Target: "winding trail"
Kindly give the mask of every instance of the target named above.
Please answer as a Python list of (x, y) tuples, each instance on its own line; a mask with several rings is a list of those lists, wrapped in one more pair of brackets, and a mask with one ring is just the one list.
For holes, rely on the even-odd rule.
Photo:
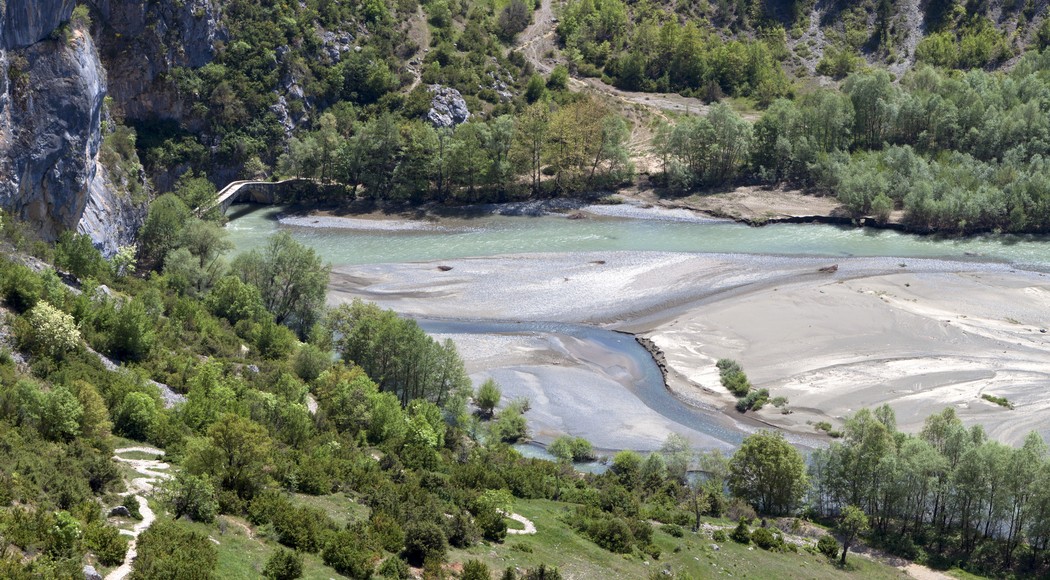
[(115, 450), (113, 458), (118, 461), (126, 464), (144, 477), (132, 478), (128, 484), (128, 490), (134, 497), (139, 505), (139, 511), (142, 516), (142, 521), (134, 525), (132, 530), (121, 530), (122, 534), (131, 536), (123, 563), (116, 569), (105, 576), (106, 580), (122, 580), (130, 575), (137, 552), (137, 538), (155, 522), (156, 516), (144, 496), (152, 493), (155, 483), (171, 477), (167, 470), (171, 467), (167, 463), (157, 460), (123, 458), (121, 454), (136, 452), (163, 455), (165, 451), (150, 447), (137, 446), (122, 448)]
[(520, 530), (516, 529), (508, 529), (507, 531), (508, 535), (533, 535), (537, 533), (537, 530), (535, 524), (527, 518), (517, 513), (509, 513), (501, 511), (500, 513), (505, 517), (518, 522), (522, 524), (525, 528)]

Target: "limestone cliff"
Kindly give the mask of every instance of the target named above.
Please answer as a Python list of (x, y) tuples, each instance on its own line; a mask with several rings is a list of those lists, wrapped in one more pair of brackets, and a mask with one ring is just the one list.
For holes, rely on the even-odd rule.
[(102, 113), (106, 89), (106, 75), (90, 35), (63, 27), (72, 14), (73, 0), (8, 0), (3, 8), (2, 37), (0, 56), (0, 206), (29, 222), (46, 239), (54, 239), (61, 230), (74, 228), (89, 235), (107, 253), (132, 240), (143, 211), (114, 192), (98, 160)]
[(0, 10), (3, 14), (2, 39), (0, 47), (10, 50), (24, 48), (46, 38), (64, 22), (68, 21), (75, 4), (74, 0), (9, 0), (6, 4), (0, 0)]
[(103, 24), (98, 30), (102, 56), (110, 77), (109, 91), (116, 106), (126, 118), (136, 120), (160, 119), (184, 122), (191, 120), (190, 108), (199, 95), (183, 94), (167, 73), (178, 67), (199, 68), (214, 59), (215, 43), (227, 37), (219, 22), (219, 11), (214, 0), (187, 0), (180, 2), (149, 2), (142, 0), (99, 0), (98, 7)]

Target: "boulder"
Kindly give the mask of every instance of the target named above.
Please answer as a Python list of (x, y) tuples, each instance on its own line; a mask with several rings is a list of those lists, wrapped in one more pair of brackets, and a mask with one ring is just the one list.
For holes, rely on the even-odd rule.
[(103, 580), (103, 576), (91, 565), (85, 565), (83, 568), (83, 575), (85, 580)]
[(110, 509), (108, 513), (108, 517), (131, 517), (131, 513), (127, 507), (122, 505), (118, 505)]
[(431, 85), (429, 89), (432, 95), (431, 107), (427, 114), (427, 119), (435, 128), (451, 128), (467, 121), (471, 115), (464, 99), (458, 90), (440, 85)]

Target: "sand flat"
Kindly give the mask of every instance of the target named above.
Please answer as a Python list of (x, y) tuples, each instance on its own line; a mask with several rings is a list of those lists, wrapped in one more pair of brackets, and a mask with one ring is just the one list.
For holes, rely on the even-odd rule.
[[(1015, 272), (897, 273), (849, 278), (848, 267), (839, 269), (839, 279), (809, 280), (737, 295), (685, 313), (646, 333), (665, 353), (669, 365), (689, 380), (673, 382), (673, 387), (691, 395), (728, 403), (733, 399), (720, 389), (712, 364), (720, 357), (734, 358), (741, 363), (754, 384), (789, 399), (793, 414), (783, 415), (769, 407), (758, 414), (776, 425), (805, 431), (807, 422), (827, 420), (835, 424), (861, 408), (889, 404), (897, 413), (902, 430), (918, 431), (926, 416), (953, 405), (966, 422), (981, 424), (994, 438), (1018, 444), (1030, 430), (1050, 431), (1050, 335), (1040, 331), (1050, 327), (1047, 279), (1039, 274)], [(1006, 397), (1015, 405), (1013, 411), (980, 399), (983, 393)]]
[[(651, 338), (667, 357), (669, 387), (683, 399), (721, 410), (726, 423), (746, 431), (758, 421), (812, 436), (811, 422), (826, 420), (836, 425), (855, 410), (885, 403), (896, 409), (902, 429), (917, 432), (926, 416), (953, 405), (968, 424), (981, 424), (996, 439), (1017, 444), (1033, 428), (1050, 437), (1050, 333), (1040, 332), (1050, 329), (1050, 278), (1040, 273), (1015, 270), (1003, 264), (911, 259), (905, 266), (890, 258), (815, 258), (651, 252), (591, 252), (470, 258), (435, 262), (342, 267), (333, 274), (329, 302), (335, 304), (358, 296), (415, 317), (574, 322), (628, 331)], [(616, 428), (648, 446), (674, 424), (627, 413), (639, 404), (626, 390), (602, 391), (603, 380), (622, 385), (630, 374), (614, 365), (595, 364), (596, 356), (581, 345), (573, 352), (519, 343), (508, 352), (475, 344), (475, 356), (466, 357), (475, 376), (516, 376), (534, 398), (557, 393), (557, 383), (574, 372), (570, 382), (593, 385), (572, 395), (546, 396), (544, 434), (570, 430), (565, 417), (588, 417), (588, 408), (603, 417), (626, 413)], [(722, 356), (738, 360), (756, 385), (788, 398), (791, 415), (771, 407), (742, 418), (731, 408), (734, 400), (720, 385), (713, 362)], [(1011, 410), (980, 399), (985, 393), (1008, 398), (1015, 408)], [(836, 273), (819, 273), (818, 268), (837, 263)], [(568, 363), (578, 367), (566, 375)]]

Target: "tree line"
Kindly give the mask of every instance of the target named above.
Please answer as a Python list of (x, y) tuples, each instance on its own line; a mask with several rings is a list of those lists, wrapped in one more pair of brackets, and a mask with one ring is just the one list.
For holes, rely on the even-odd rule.
[(288, 152), (279, 158), (277, 168), (282, 174), (336, 181), (351, 186), (355, 194), (359, 185), (369, 199), (420, 202), (430, 200), (478, 201), (483, 199), (504, 200), (530, 195), (546, 195), (552, 192), (572, 192), (620, 184), (633, 174), (626, 147), (629, 130), (624, 119), (595, 98), (578, 97), (560, 104), (544, 98), (529, 106), (518, 116), (503, 115), (486, 121), (477, 120), (458, 125), (453, 129), (435, 128), (422, 120), (407, 120), (388, 113), (364, 121), (342, 120), (329, 113), (322, 115), (316, 131), (292, 139)]
[(908, 73), (897, 85), (886, 71), (857, 72), (846, 79), (841, 90), (821, 89), (792, 100), (776, 100), (753, 125), (723, 105), (714, 105), (705, 119), (685, 119), (660, 131), (654, 146), (663, 163), (662, 181), (673, 190), (718, 187), (740, 182), (785, 183), (836, 196), (854, 216), (873, 216), (885, 222), (896, 209), (902, 211), (904, 223), (915, 230), (966, 233), (980, 231), (1041, 232), (1050, 230), (1050, 212), (1046, 211), (1050, 190), (1046, 177), (1046, 158), (1050, 150), (1050, 90), (1045, 73), (1050, 65), (1050, 53), (1029, 53), (1008, 74), (977, 71), (956, 74), (922, 66)]

